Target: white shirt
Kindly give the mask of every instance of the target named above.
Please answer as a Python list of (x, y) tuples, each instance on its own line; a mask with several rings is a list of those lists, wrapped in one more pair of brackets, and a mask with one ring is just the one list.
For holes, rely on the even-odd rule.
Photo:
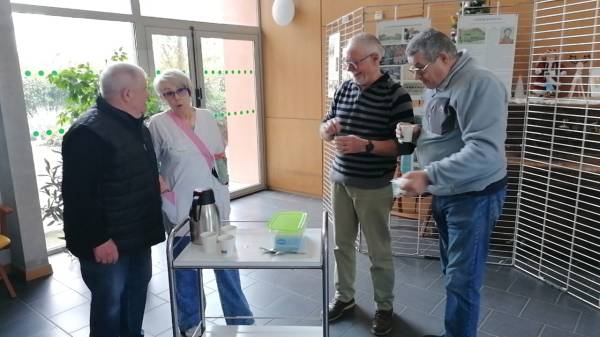
[[(152, 117), (148, 127), (152, 136), (154, 147), (159, 165), (160, 174), (165, 180), (174, 194), (175, 203), (173, 204), (163, 193), (163, 212), (167, 219), (172, 225), (181, 223), (188, 217), (194, 189), (210, 187), (214, 192), (217, 207), (222, 220), (229, 219), (230, 203), (228, 186), (222, 184), (212, 175), (211, 170), (206, 160), (195, 145), (166, 112), (162, 112)], [(224, 142), (216, 121), (207, 109), (195, 109), (196, 117), (194, 132), (203, 142), (212, 155), (223, 153), (225, 149)]]

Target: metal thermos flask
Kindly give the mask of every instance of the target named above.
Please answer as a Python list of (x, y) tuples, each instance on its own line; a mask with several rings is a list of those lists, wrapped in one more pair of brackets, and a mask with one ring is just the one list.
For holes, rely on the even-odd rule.
[(190, 212), (190, 230), (192, 243), (200, 245), (201, 241), (200, 234), (207, 232), (218, 232), (220, 225), (220, 218), (218, 210), (215, 203), (215, 199), (213, 190), (209, 188), (204, 189), (196, 189), (193, 193), (193, 200)]

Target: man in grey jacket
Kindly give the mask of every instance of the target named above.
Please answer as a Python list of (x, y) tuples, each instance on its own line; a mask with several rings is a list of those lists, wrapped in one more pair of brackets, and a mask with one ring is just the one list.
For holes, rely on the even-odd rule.
[(425, 114), (417, 144), (417, 156), (425, 170), (408, 172), (404, 177), (408, 180), (403, 189), (413, 195), (425, 192), (433, 193), (432, 213), (439, 229), (441, 261), (447, 296), (445, 312), (445, 337), (476, 337), (480, 298), (479, 290), (483, 280), (490, 235), (501, 212), (506, 192), (506, 162), (504, 148), (506, 131), (508, 95), (504, 86), (492, 72), (477, 65), (465, 50), (458, 52), (452, 41), (443, 33), (431, 29), (416, 35), (407, 46), (407, 54), (411, 70), (425, 86)]

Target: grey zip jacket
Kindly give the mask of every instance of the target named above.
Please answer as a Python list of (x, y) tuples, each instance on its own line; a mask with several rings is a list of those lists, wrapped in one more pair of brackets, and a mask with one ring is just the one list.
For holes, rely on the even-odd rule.
[(427, 190), (432, 194), (442, 196), (481, 191), (489, 185), (506, 177), (506, 166), (505, 147), (508, 101), (508, 94), (504, 86), (492, 72), (477, 65), (464, 49), (458, 55), (458, 60), (442, 83), (435, 89), (426, 89), (424, 93), (425, 105), (425, 114), (423, 118), (422, 130), (417, 142), (417, 155), (419, 161), (425, 169), (431, 183)]

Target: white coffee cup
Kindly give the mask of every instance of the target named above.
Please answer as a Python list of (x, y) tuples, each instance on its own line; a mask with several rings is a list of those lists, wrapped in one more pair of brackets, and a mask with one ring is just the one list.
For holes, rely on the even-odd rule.
[(400, 124), (402, 138), (398, 140), (400, 140), (403, 142), (411, 143), (413, 140), (413, 135), (414, 125), (412, 124)]
[(235, 238), (233, 235), (229, 234), (224, 234), (219, 236), (218, 237), (218, 242), (219, 250), (222, 254), (229, 255), (233, 254), (235, 250)]
[(215, 232), (205, 232), (200, 234), (201, 243), (202, 249), (205, 253), (209, 254), (213, 254), (217, 253), (217, 233)]
[(220, 233), (223, 234), (229, 234), (235, 237), (237, 232), (237, 226), (231, 225), (227, 225), (220, 228)]
[(407, 179), (403, 177), (399, 177), (392, 180), (391, 181), (393, 191), (393, 195), (396, 197), (401, 197), (407, 192), (404, 190), (404, 186), (408, 183), (408, 179)]

